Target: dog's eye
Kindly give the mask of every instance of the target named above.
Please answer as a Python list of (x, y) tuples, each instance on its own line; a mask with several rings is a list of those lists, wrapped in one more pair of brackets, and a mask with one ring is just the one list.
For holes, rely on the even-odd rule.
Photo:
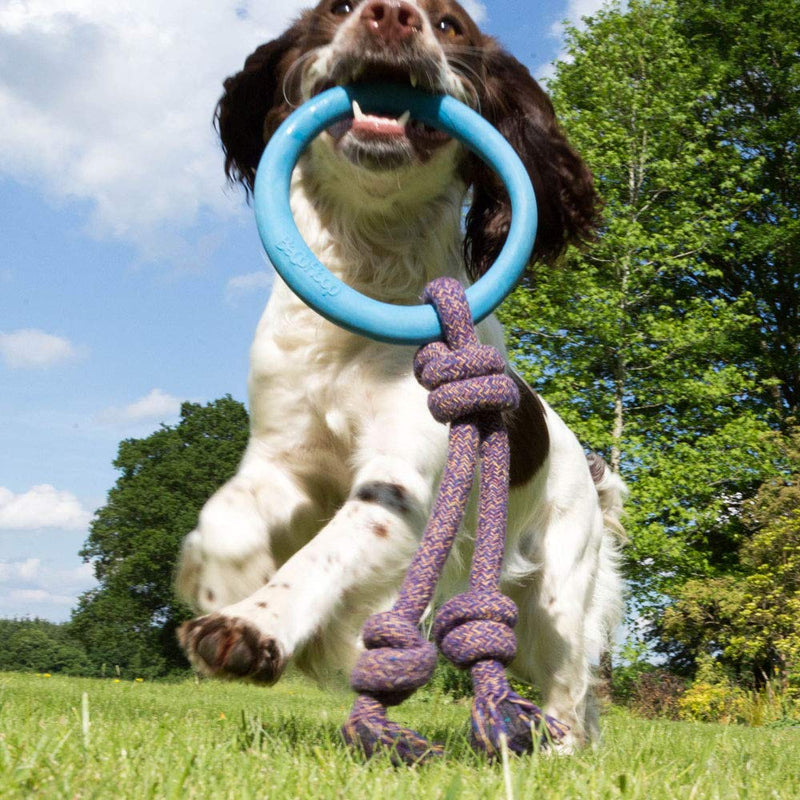
[(441, 32), (450, 37), (454, 37), (462, 35), (463, 31), (461, 26), (458, 21), (451, 17), (445, 15), (438, 23), (436, 27)]
[(348, 2), (345, 0), (341, 2), (336, 2), (332, 5), (330, 10), (332, 14), (337, 15), (347, 15), (353, 12), (354, 6), (353, 2)]

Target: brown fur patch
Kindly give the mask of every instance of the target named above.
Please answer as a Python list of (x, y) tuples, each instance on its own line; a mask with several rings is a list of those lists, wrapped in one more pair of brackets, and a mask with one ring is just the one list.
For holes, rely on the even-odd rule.
[(526, 384), (524, 380), (511, 369), (507, 367), (507, 372), (517, 385), (520, 395), (520, 404), (517, 409), (502, 413), (508, 430), (511, 454), (510, 477), (510, 487), (516, 487), (527, 483), (541, 467), (546, 459), (549, 451), (549, 436), (546, 423), (545, 408), (538, 395)]

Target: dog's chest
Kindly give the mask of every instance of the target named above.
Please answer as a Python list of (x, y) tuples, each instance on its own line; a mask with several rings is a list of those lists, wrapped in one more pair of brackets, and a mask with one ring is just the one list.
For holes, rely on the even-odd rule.
[[(250, 391), (251, 428), (254, 435), (283, 460), (304, 461), (310, 459), (323, 464), (316, 470), (327, 471), (330, 467), (329, 458), (335, 459), (340, 472), (347, 469), (362, 442), (364, 430), (380, 418), (389, 427), (394, 414), (407, 412), (409, 404), (420, 407), (420, 413), (425, 413), (425, 397), (412, 376), (413, 349), (370, 342), (340, 330), (308, 310), (282, 298), (273, 297), (258, 330), (251, 352)], [(285, 287), (276, 287), (277, 294), (284, 294)]]

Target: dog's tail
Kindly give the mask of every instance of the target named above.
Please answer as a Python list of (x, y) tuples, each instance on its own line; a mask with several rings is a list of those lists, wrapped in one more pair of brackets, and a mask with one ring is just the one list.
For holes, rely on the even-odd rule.
[(628, 490), (621, 477), (610, 468), (601, 456), (593, 453), (587, 456), (588, 465), (598, 496), (603, 518), (604, 530), (599, 557), (599, 566), (590, 616), (594, 618), (587, 620), (587, 632), (593, 639), (598, 654), (611, 645), (615, 631), (623, 617), (623, 586), (620, 574), (620, 547), (627, 540), (622, 522), (624, 500)]
[(626, 485), (620, 476), (612, 470), (601, 456), (595, 453), (591, 453), (586, 456), (592, 478), (598, 495), (606, 530), (616, 538), (619, 543), (625, 543), (626, 537), (622, 521), (624, 500), (628, 492)]

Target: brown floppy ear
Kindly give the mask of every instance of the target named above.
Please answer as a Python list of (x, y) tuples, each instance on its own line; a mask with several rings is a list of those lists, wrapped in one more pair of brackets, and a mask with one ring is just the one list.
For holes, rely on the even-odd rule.
[(284, 95), (293, 89), (284, 85), (287, 72), (300, 53), (299, 45), (304, 33), (304, 16), (298, 22), (277, 39), (258, 47), (246, 60), (242, 70), (224, 81), (224, 92), (216, 108), (215, 119), (225, 155), (225, 171), (230, 181), (240, 181), (249, 193), (253, 189), (257, 167), (267, 141), (272, 134), (292, 110)]
[[(504, 135), (520, 157), (532, 180), (538, 206), (538, 226), (532, 261), (553, 262), (568, 244), (590, 238), (595, 227), (598, 202), (591, 173), (567, 141), (557, 122), (552, 104), (526, 67), (509, 54), (490, 43), (485, 65), (486, 80), (480, 98), (482, 115)], [(502, 249), (511, 220), (510, 203), (504, 187), (495, 173), (476, 157), (471, 156), (471, 176), (473, 199), (466, 220), (465, 256), (468, 270), (473, 281), (485, 273)]]

